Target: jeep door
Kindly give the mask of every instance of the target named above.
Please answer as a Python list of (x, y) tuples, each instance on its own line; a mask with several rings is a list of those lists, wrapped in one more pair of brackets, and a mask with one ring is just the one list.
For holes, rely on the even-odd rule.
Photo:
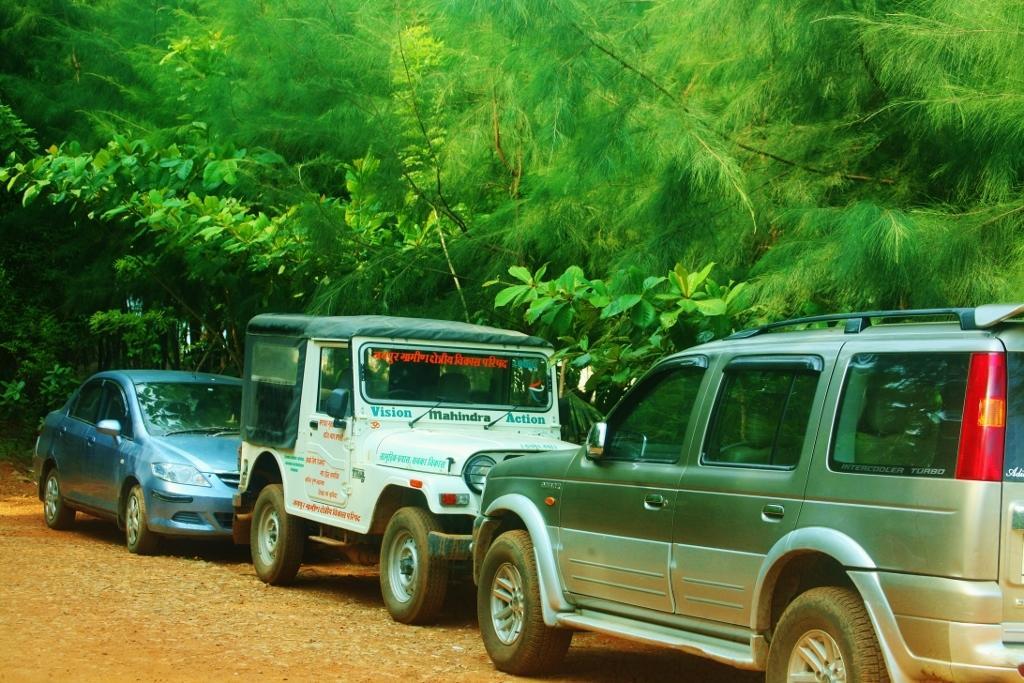
[[(346, 509), (349, 503), (351, 467), (351, 444), (353, 376), (350, 348), (346, 345), (313, 343), (307, 351), (307, 365), (303, 383), (304, 387), (316, 387), (315, 396), (305, 389), (302, 401), (304, 420), (299, 426), (295, 453), (304, 460), (300, 471), (302, 479), (292, 491), (303, 491), (303, 499), (328, 506)], [(346, 418), (337, 421), (325, 411), (325, 404), (334, 389), (348, 390), (350, 402)]]
[(672, 613), (673, 603), (669, 577), (673, 517), (685, 443), (707, 363), (705, 357), (692, 357), (657, 368), (633, 389), (609, 416), (605, 450), (600, 460), (578, 455), (568, 469), (560, 502), (561, 546), (558, 556), (560, 572), (567, 590), (576, 595), (576, 602), (586, 605), (589, 598), (608, 602), (601, 608), (614, 610), (616, 603)]
[(765, 556), (778, 540), (797, 526), (815, 437), (829, 376), (823, 355), (742, 354), (736, 352), (718, 357), (716, 400), (707, 404), (700, 423), (709, 425), (680, 486), (673, 539), (677, 558), (672, 585), (679, 596), (676, 613), (740, 625), (749, 625), (753, 589)]

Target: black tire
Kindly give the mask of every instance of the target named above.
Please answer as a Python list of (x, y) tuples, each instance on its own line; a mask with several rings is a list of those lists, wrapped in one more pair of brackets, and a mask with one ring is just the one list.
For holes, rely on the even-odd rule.
[(159, 536), (148, 528), (148, 518), (144, 494), (140, 485), (136, 484), (132, 487), (125, 501), (124, 522), (125, 526), (126, 546), (130, 553), (141, 555), (150, 555), (157, 552), (160, 540)]
[[(770, 645), (766, 679), (766, 683), (784, 683), (790, 680), (791, 675), (800, 672), (834, 672), (841, 667), (845, 673), (844, 680), (871, 683), (888, 683), (890, 679), (869, 617), (861, 599), (853, 589), (840, 587), (822, 587), (812, 589), (798, 596), (784, 611), (776, 628)], [(813, 663), (801, 655), (801, 644), (808, 646), (814, 645), (818, 651)]]
[(73, 527), (75, 521), (76, 511), (67, 505), (63, 497), (58, 471), (55, 467), (51, 467), (47, 472), (43, 487), (44, 519), (49, 528), (57, 530), (67, 530)]
[(380, 561), (380, 584), (385, 605), (394, 620), (405, 624), (424, 624), (433, 621), (441, 609), (446, 595), (449, 567), (447, 560), (430, 556), (428, 550), (428, 535), (430, 531), (442, 531), (439, 523), (429, 511), (414, 507), (406, 507), (398, 510), (390, 520), (383, 536)]
[(287, 585), (293, 581), (301, 564), (306, 537), (306, 532), (303, 520), (286, 512), (282, 484), (272, 484), (264, 487), (260, 492), (255, 505), (250, 534), (250, 545), (253, 564), (259, 578), (270, 585)]
[(517, 675), (535, 675), (553, 670), (563, 659), (572, 639), (573, 631), (549, 627), (543, 621), (539, 583), (533, 544), (528, 532), (516, 529), (501, 535), (489, 548), (482, 564), (477, 596), (478, 622), (485, 648), (496, 667), (502, 671)]

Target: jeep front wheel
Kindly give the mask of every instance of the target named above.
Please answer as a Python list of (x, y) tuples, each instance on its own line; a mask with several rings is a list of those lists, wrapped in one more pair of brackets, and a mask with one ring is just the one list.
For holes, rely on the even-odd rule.
[(289, 514), (285, 510), (283, 487), (279, 484), (271, 484), (264, 487), (260, 492), (255, 505), (250, 533), (251, 554), (255, 571), (261, 580), (272, 585), (286, 585), (294, 580), (301, 562), (306, 533), (302, 519)]
[(446, 560), (430, 556), (428, 549), (428, 536), (431, 531), (441, 531), (440, 525), (429, 511), (414, 507), (406, 507), (398, 510), (389, 522), (382, 540), (380, 563), (380, 581), (383, 598), (390, 615), (398, 622), (409, 624), (423, 624), (433, 620), (442, 607), (447, 589), (448, 565)]
[(853, 589), (838, 587), (822, 587), (812, 589), (798, 596), (784, 611), (776, 628), (770, 645), (766, 679), (767, 683), (798, 683), (802, 681), (818, 681), (832, 683), (871, 681), (875, 683), (889, 683), (889, 678), (870, 619), (861, 599)]
[(528, 532), (520, 529), (502, 534), (488, 550), (483, 561), (479, 583), (477, 604), (479, 625), (485, 648), (498, 669), (516, 675), (530, 675), (545, 672), (555, 667), (563, 658), (571, 642), (572, 631), (548, 627), (543, 621), (534, 548)]

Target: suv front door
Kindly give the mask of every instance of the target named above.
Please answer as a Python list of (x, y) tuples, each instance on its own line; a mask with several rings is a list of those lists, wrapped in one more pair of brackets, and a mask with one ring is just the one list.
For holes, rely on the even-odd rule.
[[(561, 547), (558, 558), (564, 584), (582, 605), (588, 598), (669, 612), (674, 610), (669, 576), (673, 518), (679, 479), (682, 472), (681, 458), (706, 365), (705, 357), (693, 357), (657, 370), (642, 381), (613, 412), (609, 419), (604, 454), (596, 461), (581, 453), (569, 466), (560, 503)], [(614, 604), (604, 604), (604, 609), (614, 609)]]

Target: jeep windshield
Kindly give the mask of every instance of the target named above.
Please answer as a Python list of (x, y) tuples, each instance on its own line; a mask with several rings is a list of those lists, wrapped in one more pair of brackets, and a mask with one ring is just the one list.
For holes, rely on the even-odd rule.
[(378, 401), (431, 404), (436, 403), (490, 407), (496, 409), (547, 410), (551, 404), (550, 374), (546, 358), (537, 354), (456, 350), (426, 346), (368, 345), (363, 347), (363, 392), (368, 399)]

